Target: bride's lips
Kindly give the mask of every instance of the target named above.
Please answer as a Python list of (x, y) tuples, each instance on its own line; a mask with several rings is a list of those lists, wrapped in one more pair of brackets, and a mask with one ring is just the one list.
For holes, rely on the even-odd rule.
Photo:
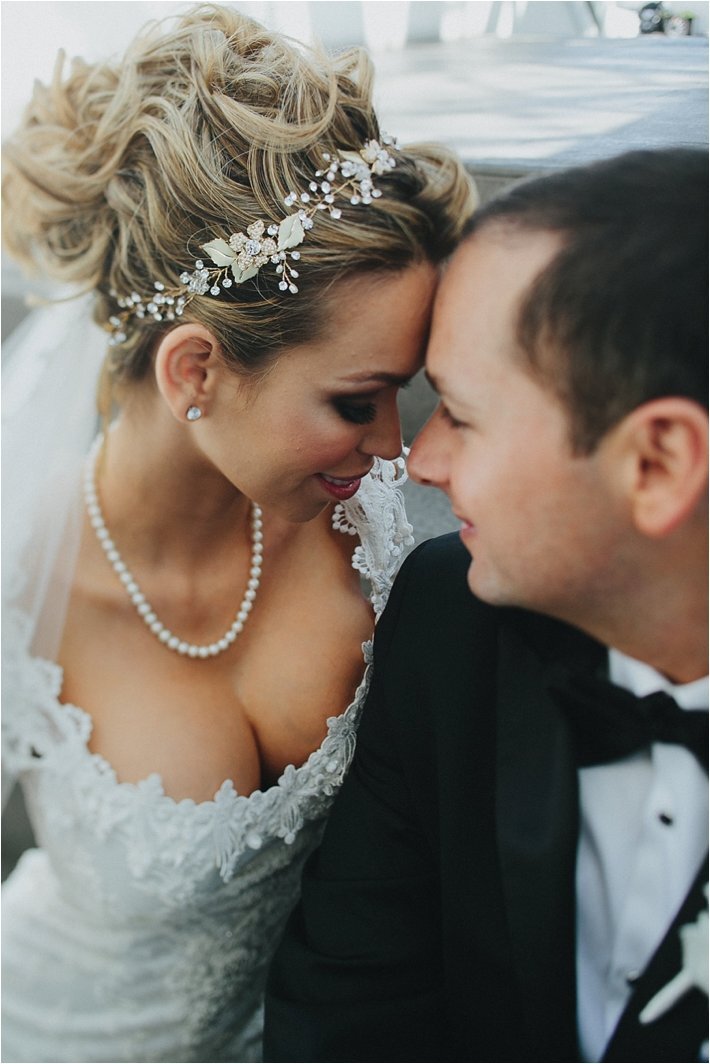
[(341, 501), (346, 500), (355, 495), (360, 486), (362, 478), (366, 473), (347, 478), (339, 477), (335, 477), (321, 473), (315, 475), (322, 487), (333, 497)]

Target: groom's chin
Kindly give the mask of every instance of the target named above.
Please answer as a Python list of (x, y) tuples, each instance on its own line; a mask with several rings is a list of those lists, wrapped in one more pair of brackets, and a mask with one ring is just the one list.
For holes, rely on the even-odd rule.
[(478, 575), (475, 569), (475, 560), (472, 557), (467, 573), (467, 582), (470, 590), (479, 597), (483, 597), (480, 592), (480, 590), (476, 585), (476, 576)]
[(504, 589), (494, 575), (487, 571), (472, 557), (467, 573), (467, 583), (470, 590), (479, 600), (493, 606), (510, 605), (512, 600), (506, 595)]

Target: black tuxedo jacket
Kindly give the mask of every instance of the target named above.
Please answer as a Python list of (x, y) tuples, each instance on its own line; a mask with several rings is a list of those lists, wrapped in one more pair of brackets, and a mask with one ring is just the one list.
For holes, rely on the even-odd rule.
[[(575, 864), (578, 828), (577, 773), (565, 722), (546, 693), (545, 669), (556, 660), (594, 668), (606, 651), (571, 627), (527, 612), (490, 607), (474, 599), (465, 582), (470, 559), (456, 536), (446, 536), (417, 548), (404, 565), (376, 633), (374, 679), (359, 731), (356, 756), (327, 826), (323, 844), (306, 867), (302, 901), (293, 914), (271, 972), (267, 998), (265, 1049), (266, 1061), (511, 1061), (571, 1062), (579, 1060), (576, 1021), (575, 958)], [(680, 969), (680, 945), (675, 928), (659, 930), (660, 949), (639, 981), (604, 1059), (619, 1061), (693, 1061), (707, 1032), (706, 1000), (697, 990), (689, 993), (665, 1016), (643, 1029), (636, 1018), (646, 1002)], [(676, 924), (695, 919), (703, 900), (701, 876)]]

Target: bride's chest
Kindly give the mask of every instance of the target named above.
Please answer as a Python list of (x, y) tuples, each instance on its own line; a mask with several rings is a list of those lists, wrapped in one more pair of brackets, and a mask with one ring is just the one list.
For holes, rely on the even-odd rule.
[(60, 706), (59, 713), (69, 715), (62, 738), (23, 773), (23, 786), (37, 842), (49, 856), (65, 897), (98, 913), (145, 915), (194, 903), (199, 911), (221, 905), (220, 899), (233, 895), (232, 884), (238, 880), (239, 906), (256, 904), (266, 882), (273, 897), (294, 891), (302, 857), (316, 842), (320, 827), (345, 774), (354, 749), (357, 721), (368, 682), (364, 679), (354, 704), (328, 724), (326, 737), (299, 768), (289, 767), (273, 786), (242, 794), (227, 777), (207, 801), (175, 800), (165, 790), (160, 774), (154, 772), (135, 782), (121, 782), (111, 764), (87, 748), (90, 720), (76, 707)]
[[(104, 671), (105, 692), (111, 692), (113, 679), (122, 696), (113, 706), (118, 718), (131, 726), (119, 732), (131, 736), (137, 747), (146, 750), (147, 771), (126, 782), (106, 755), (89, 749), (94, 723), (88, 709), (58, 701), (65, 690), (61, 668), (42, 659), (26, 658), (16, 662), (16, 702), (22, 708), (28, 751), (37, 751), (26, 763), (23, 782), (38, 843), (49, 853), (68, 897), (93, 898), (95, 906), (106, 911), (130, 898), (130, 910), (140, 913), (142, 904), (183, 904), (187, 899), (217, 894), (234, 879), (258, 893), (260, 883), (278, 881), (288, 893), (294, 889), (302, 852), (312, 846), (350, 763), (360, 711), (366, 695), (371, 671), (358, 647), (356, 690), (330, 707), (322, 738), (307, 750), (302, 763), (290, 763), (272, 786), (245, 788), (227, 768), (232, 768), (239, 732), (223, 718), (224, 700), (217, 696), (214, 735), (226, 748), (225, 769), (203, 800), (168, 794), (155, 761), (162, 748), (172, 764), (181, 757), (188, 766), (208, 765), (207, 778), (216, 779), (211, 748), (201, 735), (205, 720), (209, 718), (209, 699), (200, 699), (200, 717), (181, 716), (180, 684), (175, 686), (170, 704), (174, 711), (163, 743), (157, 729), (151, 732), (151, 699), (141, 685), (139, 669), (123, 669), (123, 676)], [(365, 658), (369, 661), (371, 646), (367, 644)]]
[(371, 609), (350, 584), (331, 587), (329, 595), (311, 594), (294, 586), (288, 594), (265, 594), (231, 652), (209, 660), (190, 660), (163, 647), (129, 611), (116, 616), (90, 602), (77, 602), (67, 625), (62, 653), (65, 680), (61, 700), (81, 706), (91, 716), (90, 750), (106, 759), (122, 782), (137, 782), (156, 772), (167, 794), (176, 800), (210, 801), (225, 778), (232, 780), (241, 795), (272, 785), (288, 764), (299, 766), (324, 738), (327, 719), (342, 712), (352, 699), (363, 672), (362, 643), (372, 633)]

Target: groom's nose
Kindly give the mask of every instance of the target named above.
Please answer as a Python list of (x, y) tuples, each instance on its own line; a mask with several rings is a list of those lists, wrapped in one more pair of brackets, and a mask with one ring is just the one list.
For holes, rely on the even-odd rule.
[(438, 407), (413, 441), (407, 464), (409, 475), (418, 483), (447, 490), (449, 473), (449, 433), (442, 417), (441, 407)]

